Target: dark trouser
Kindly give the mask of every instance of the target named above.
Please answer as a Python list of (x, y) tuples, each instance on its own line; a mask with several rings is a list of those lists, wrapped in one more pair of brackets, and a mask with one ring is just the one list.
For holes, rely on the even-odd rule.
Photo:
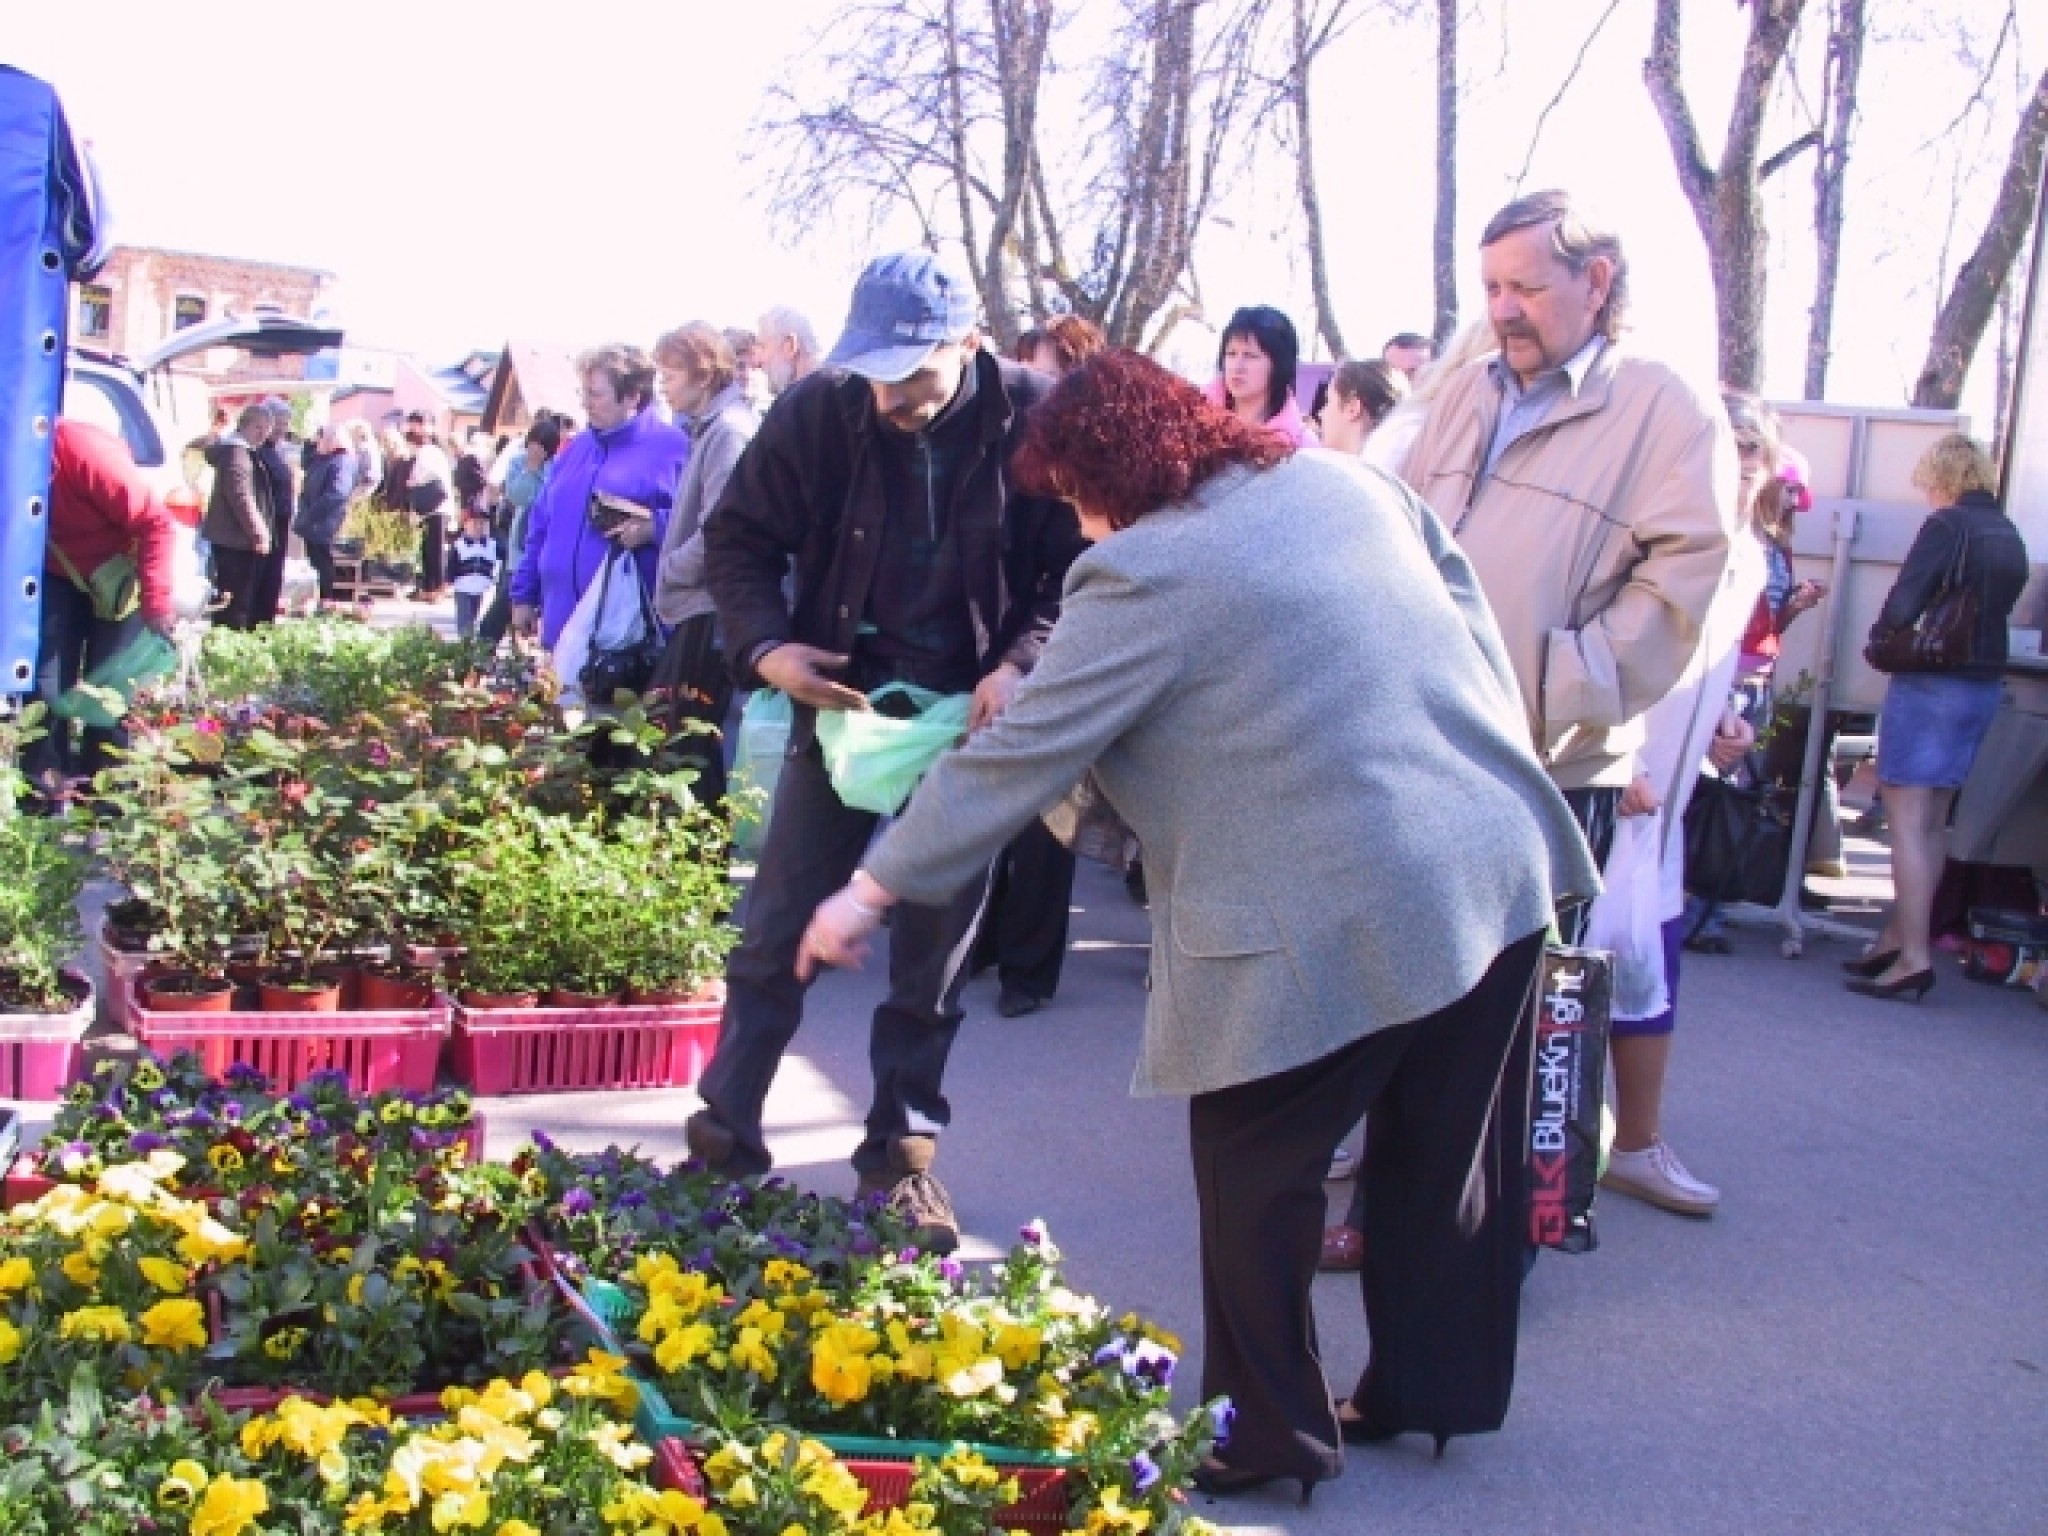
[(454, 595), (455, 618), (458, 638), (471, 639), (476, 631), (479, 611), (485, 595), (480, 593), (468, 593), (457, 591)]
[[(1604, 869), (1611, 850), (1621, 791), (1614, 788), (1587, 788), (1562, 791), (1563, 797), (1588, 843), (1597, 867)], [(1555, 914), (1561, 943), (1568, 946), (1582, 942), (1591, 908), (1590, 902)], [(1369, 1182), (1360, 1169), (1343, 1224), (1362, 1232), (1366, 1229), (1365, 1211)], [(1368, 1129), (1365, 1154), (1369, 1157), (1373, 1142)]]
[(1364, 1179), (1370, 1182), (1362, 1287), (1373, 1353), (1352, 1400), (1372, 1423), (1390, 1429), (1472, 1434), (1497, 1429), (1505, 1417), (1513, 1382), (1523, 1261), (1531, 992), (1545, 937), (1537, 932), (1506, 947), (1471, 992), (1431, 1016), (1380, 1031), (1303, 1067), (1191, 1099), (1191, 1144), (1200, 1217), (1204, 1319), (1203, 1399), (1227, 1394), (1240, 1415), (1223, 1457), (1234, 1467), (1283, 1476), (1324, 1475), (1342, 1458), (1330, 1391), (1319, 1356), (1311, 1297), (1323, 1216), (1322, 1182), (1331, 1148), (1347, 1128), (1369, 1112)]
[(1037, 819), (1012, 841), (995, 862), (989, 902), (976, 941), (972, 966), (978, 972), (994, 964), (1002, 986), (1044, 1000), (1056, 994), (1067, 940), (1076, 857)]
[(252, 550), (232, 548), (216, 544), (212, 548), (213, 584), (227, 600), (226, 605), (216, 616), (215, 622), (226, 628), (245, 630), (253, 628), (255, 605), (265, 557)]
[(317, 573), (319, 598), (324, 603), (333, 601), (335, 597), (335, 562), (331, 543), (303, 539), (307, 559)]
[(509, 576), (502, 573), (491, 594), (491, 600), (477, 621), (476, 638), (495, 649), (509, 630), (511, 613), (509, 593)]
[[(733, 684), (717, 641), (715, 616), (707, 613), (686, 619), (676, 627), (652, 678), (651, 687), (666, 692), (668, 703), (663, 718), (668, 730), (677, 734), (676, 749), (683, 758), (697, 769), (696, 792), (701, 804), (717, 804), (724, 800), (727, 790), (726, 756), (721, 735), (732, 702)], [(692, 721), (709, 728), (704, 730), (684, 730)]]
[(421, 517), (420, 575), (417, 590), (438, 592), (445, 583), (446, 518), (439, 514)]
[[(141, 631), (140, 612), (115, 622), (96, 618), (90, 596), (63, 577), (44, 574), (39, 642), (40, 658), (36, 682), (37, 698), (50, 707), (88, 671), (114, 656)], [(73, 722), (51, 715), (44, 721), (47, 734), (24, 750), (23, 769), (39, 786), (77, 776), (90, 777), (106, 764), (106, 747), (125, 743), (125, 734), (117, 729), (83, 728), (82, 744), (73, 744)]]
[(274, 623), (280, 609), (287, 556), (288, 535), (280, 529), (274, 533), (272, 547), (268, 554), (260, 557), (250, 605), (250, 621), (252, 626)]
[[(753, 888), (748, 896), (742, 942), (727, 964), (727, 997), (718, 1047), (698, 1087), (709, 1112), (736, 1138), (728, 1169), (737, 1174), (764, 1173), (771, 1165), (761, 1126), (762, 1106), (782, 1057), (801, 1024), (805, 987), (793, 971), (801, 938), (817, 905), (842, 887), (859, 865), (879, 818), (847, 807), (834, 791), (814, 743), (784, 761)], [(967, 977), (966, 956), (986, 891), (986, 880), (974, 882), (943, 907), (900, 904), (893, 909), (889, 949), (890, 991), (873, 1015), (869, 1046), (875, 1094), (853, 1165), (864, 1174), (886, 1168), (890, 1139), (909, 1133), (933, 1134), (951, 1120), (941, 1078), (962, 1016), (958, 997)]]

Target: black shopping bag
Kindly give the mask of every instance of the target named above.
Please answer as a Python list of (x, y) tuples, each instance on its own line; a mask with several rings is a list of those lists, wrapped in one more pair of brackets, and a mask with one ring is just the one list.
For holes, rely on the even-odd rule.
[(1609, 952), (1553, 945), (1546, 948), (1537, 995), (1529, 1131), (1529, 1239), (1532, 1245), (1574, 1253), (1590, 1252), (1598, 1245), (1592, 1209), (1599, 1177), (1605, 1082), (1613, 989), (1613, 960)]
[(1715, 902), (1745, 902), (1774, 907), (1781, 898), (1790, 860), (1793, 814), (1797, 804), (1792, 791), (1769, 784), (1744, 788), (1713, 774), (1701, 774), (1684, 817), (1685, 857), (1684, 888), (1688, 893)]

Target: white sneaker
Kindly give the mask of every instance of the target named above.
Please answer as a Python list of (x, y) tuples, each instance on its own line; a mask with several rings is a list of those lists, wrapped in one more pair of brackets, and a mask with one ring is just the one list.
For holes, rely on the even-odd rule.
[(1601, 1184), (1671, 1212), (1698, 1217), (1711, 1216), (1719, 1204), (1720, 1190), (1692, 1176), (1665, 1142), (1659, 1137), (1647, 1148), (1637, 1151), (1613, 1150)]

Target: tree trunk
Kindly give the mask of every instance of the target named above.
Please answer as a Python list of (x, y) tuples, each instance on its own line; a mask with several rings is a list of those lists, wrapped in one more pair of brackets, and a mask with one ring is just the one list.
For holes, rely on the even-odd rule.
[(1292, 35), (1291, 66), (1287, 94), (1295, 119), (1297, 184), (1309, 249), (1312, 293), (1316, 314), (1316, 329), (1333, 359), (1344, 359), (1348, 354), (1336, 317), (1330, 291), (1329, 270), (1314, 162), (1310, 91), (1310, 74), (1313, 63), (1311, 24), (1307, 0), (1292, 0)]
[(1440, 354), (1456, 334), (1458, 323), (1457, 275), (1458, 271), (1456, 193), (1458, 106), (1457, 0), (1437, 0), (1437, 104), (1435, 213), (1432, 238), (1434, 302), (1432, 337)]
[(1679, 0), (1657, 0), (1651, 50), (1644, 66), (1645, 83), (1665, 129), (1679, 181), (1706, 244), (1715, 295), (1721, 383), (1750, 391), (1759, 388), (1764, 367), (1763, 330), (1767, 304), (1767, 232), (1759, 189), (1764, 178), (1816, 140), (1812, 134), (1765, 160), (1759, 155), (1761, 130), (1773, 83), (1806, 0), (1752, 0), (1750, 31), (1731, 109), (1726, 142), (1718, 167), (1707, 161), (1681, 77)]
[(1845, 180), (1855, 122), (1863, 48), (1865, 0), (1835, 0), (1824, 74), (1823, 109), (1828, 116), (1814, 171), (1816, 261), (1814, 300), (1810, 310), (1804, 386), (1804, 398), (1818, 401), (1825, 397), (1845, 209)]
[(2048, 72), (2044, 72), (2016, 128), (2011, 155), (1987, 226), (1975, 249), (1959, 270), (1936, 319), (1925, 358), (1912, 395), (1913, 406), (1954, 410), (1959, 402), (1967, 375), (2002, 290), (2010, 277), (2033, 220), (2043, 172), (2044, 146), (2048, 146)]

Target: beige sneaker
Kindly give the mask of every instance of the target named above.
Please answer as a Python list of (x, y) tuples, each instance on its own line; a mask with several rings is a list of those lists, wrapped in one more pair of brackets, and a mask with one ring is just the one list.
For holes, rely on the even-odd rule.
[(1720, 1202), (1720, 1190), (1692, 1176), (1660, 1136), (1646, 1149), (1630, 1152), (1614, 1149), (1601, 1186), (1628, 1194), (1667, 1211), (1695, 1217), (1711, 1217)]

